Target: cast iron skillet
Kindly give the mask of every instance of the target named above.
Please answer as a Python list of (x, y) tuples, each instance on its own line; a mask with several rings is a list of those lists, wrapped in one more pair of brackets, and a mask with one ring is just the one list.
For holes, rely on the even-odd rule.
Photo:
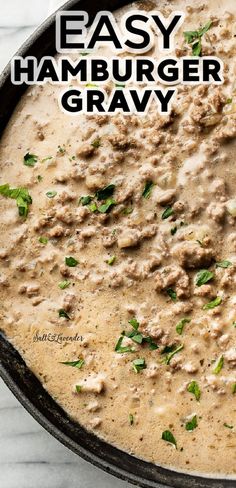
[[(77, 423), (73, 422), (44, 389), (39, 381), (28, 368), (21, 357), (4, 336), (0, 332), (0, 375), (17, 398), (29, 412), (45, 429), (66, 446), (86, 460), (108, 472), (122, 479), (146, 488), (156, 487), (159, 482), (174, 488), (232, 488), (236, 481), (206, 478), (179, 473), (159, 467), (136, 458), (110, 445), (87, 431)], [(39, 58), (45, 55), (53, 55), (55, 51), (55, 15), (52, 15), (31, 37), (17, 54), (22, 56), (29, 55)], [(10, 68), (8, 64), (0, 79), (0, 96), (1, 102), (0, 125), (0, 132), (2, 132), (16, 105), (26, 88), (25, 86), (15, 86), (10, 83)], [(130, 0), (99, 0), (99, 5), (93, 0), (71, 0), (64, 5), (64, 10), (87, 10), (91, 19), (98, 10), (114, 10), (128, 3)]]

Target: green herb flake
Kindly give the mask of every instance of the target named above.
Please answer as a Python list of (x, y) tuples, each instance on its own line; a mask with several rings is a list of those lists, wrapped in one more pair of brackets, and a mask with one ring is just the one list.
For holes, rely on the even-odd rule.
[(231, 266), (232, 266), (232, 262), (231, 262), (227, 260), (222, 260), (224, 261), (218, 262), (216, 263), (216, 267), (219, 268), (227, 268)]
[(192, 48), (192, 52), (193, 56), (199, 56), (201, 55), (202, 47), (201, 41), (200, 39), (198, 40), (197, 41), (193, 43)]
[(198, 426), (197, 417), (195, 414), (192, 419), (190, 421), (186, 422), (185, 427), (186, 430), (189, 431), (193, 431)]
[(71, 361), (62, 362), (59, 364), (68, 365), (66, 366), (77, 367), (75, 368), (81, 369), (82, 367), (85, 363), (86, 362), (82, 359), (80, 359), (76, 361), (73, 361), (69, 362)]
[(86, 205), (90, 204), (93, 199), (93, 197), (89, 195), (85, 196), (82, 196), (79, 201), (80, 204), (81, 202), (82, 206), (86, 206)]
[(58, 152), (62, 155), (64, 155), (66, 151), (65, 147), (63, 147), (59, 145), (58, 148)]
[(120, 353), (127, 353), (134, 352), (134, 348), (133, 348), (129, 346), (122, 346), (122, 341), (123, 343), (124, 336), (121, 336), (118, 341), (115, 347), (115, 352)]
[(0, 186), (0, 194), (6, 197), (16, 200), (17, 208), (18, 206), (18, 211), (20, 216), (26, 218), (28, 214), (29, 210), (29, 205), (32, 204), (32, 199), (27, 189), (23, 188), (16, 188), (11, 189), (8, 183)]
[(176, 331), (180, 336), (183, 332), (184, 326), (188, 323), (192, 322), (190, 321), (192, 320), (188, 318), (184, 318), (182, 319), (177, 323), (176, 327)]
[(226, 100), (226, 104), (232, 104), (233, 100), (233, 98), (229, 98)]
[(140, 324), (139, 323), (136, 318), (133, 318), (128, 321), (131, 326), (136, 330), (138, 330)]
[(187, 388), (187, 391), (195, 396), (196, 400), (199, 401), (201, 396), (201, 392), (199, 386), (197, 382), (193, 380), (193, 381), (190, 382)]
[(214, 308), (218, 306), (222, 303), (222, 298), (220, 297), (216, 297), (214, 300), (208, 303), (203, 306), (203, 310), (209, 310)]
[(116, 259), (116, 256), (114, 255), (112, 256), (107, 260), (107, 264), (111, 266), (115, 263)]
[(114, 199), (110, 198), (106, 200), (106, 202), (99, 207), (98, 208), (97, 210), (101, 213), (103, 214), (108, 213), (111, 209), (112, 207), (116, 205), (116, 201)]
[(91, 213), (92, 212), (93, 213), (97, 211), (98, 210), (97, 206), (95, 202), (92, 202), (88, 207)]
[(157, 350), (159, 347), (152, 339), (150, 336), (145, 336), (147, 337), (143, 337), (143, 342), (147, 343), (149, 346), (149, 350)]
[(200, 56), (202, 52), (202, 38), (205, 33), (210, 29), (212, 25), (212, 20), (208, 21), (206, 25), (198, 30), (194, 31), (188, 31), (184, 32), (184, 36), (185, 40), (187, 43), (192, 45), (192, 52), (193, 56)]
[(82, 386), (80, 385), (76, 385), (75, 388), (77, 393), (80, 393), (82, 390)]
[(47, 161), (52, 159), (54, 157), (50, 156), (48, 156), (44, 158), (41, 160), (41, 163), (43, 163)]
[(65, 257), (65, 264), (69, 267), (76, 267), (79, 263), (76, 259), (70, 256), (71, 257)]
[(143, 189), (142, 195), (145, 199), (149, 199), (151, 195), (152, 190), (154, 186), (154, 183), (150, 180), (148, 180), (145, 184), (144, 191)]
[(136, 372), (134, 373), (138, 373), (143, 370), (146, 369), (147, 366), (146, 365), (145, 359), (141, 358), (137, 358), (139, 359), (135, 359), (132, 364), (133, 370)]
[(139, 344), (142, 344), (143, 340), (143, 335), (141, 333), (137, 333), (134, 331), (131, 332), (129, 333), (130, 332), (123, 334), (127, 337), (131, 339), (135, 342)]
[(58, 312), (60, 318), (67, 318), (65, 319), (70, 320), (70, 318), (66, 311), (63, 309), (59, 309)]
[(222, 355), (218, 360), (214, 369), (213, 368), (213, 373), (215, 374), (219, 374), (221, 371), (224, 365), (224, 356)]
[(236, 322), (234, 321), (232, 325), (234, 325), (232, 326), (236, 328)]
[(133, 208), (129, 207), (124, 209), (123, 209), (122, 213), (125, 215), (129, 215), (133, 212)]
[(58, 284), (58, 287), (62, 290), (63, 290), (69, 287), (71, 283), (70, 281), (66, 280), (63, 281)]
[(34, 167), (38, 160), (38, 157), (37, 156), (33, 154), (27, 153), (26, 155), (25, 153), (24, 160), (24, 165), (31, 167)]
[(134, 415), (133, 414), (129, 414), (128, 420), (129, 418), (129, 424), (132, 426), (134, 423)]
[(175, 438), (171, 431), (167, 430), (162, 433), (162, 438), (161, 436), (162, 440), (163, 440), (170, 443), (171, 444), (175, 446), (176, 449), (177, 447), (177, 443)]
[(226, 423), (223, 424), (224, 426), (225, 427), (232, 430), (234, 427), (233, 425), (230, 425)]
[(177, 230), (177, 226), (173, 227), (172, 227), (170, 231), (172, 236), (176, 234)]
[(214, 273), (211, 272), (205, 269), (201, 269), (197, 274), (196, 279), (196, 285), (199, 287), (205, 284), (214, 278)]
[(38, 240), (41, 244), (46, 245), (48, 242), (48, 238), (46, 237), (41, 236), (41, 238), (40, 236)]
[(115, 184), (111, 184), (99, 190), (97, 190), (96, 195), (96, 197), (98, 201), (105, 200), (109, 197), (111, 197), (113, 194), (115, 190), (116, 186)]
[(116, 89), (117, 88), (124, 89), (125, 88), (125, 84), (115, 84)]
[(166, 291), (168, 295), (171, 299), (171, 300), (175, 302), (177, 299), (177, 295), (175, 291), (171, 288), (167, 288)]
[(101, 138), (99, 137), (95, 138), (91, 143), (91, 144), (95, 149), (99, 148), (102, 144), (101, 143)]
[(233, 383), (232, 388), (232, 394), (236, 394), (236, 383)]
[(46, 196), (50, 199), (54, 198), (57, 194), (57, 192), (55, 191), (48, 191), (46, 194)]
[(39, 183), (43, 180), (43, 177), (41, 175), (37, 175), (37, 179)]
[[(184, 346), (182, 343), (181, 345), (176, 348), (177, 349), (172, 350), (167, 354), (166, 355), (164, 361), (165, 364), (168, 365), (169, 365), (174, 355), (175, 355), (179, 352), (184, 348)], [(164, 351), (167, 352), (166, 347)]]
[(172, 207), (168, 206), (164, 211), (162, 214), (161, 218), (163, 219), (161, 220), (164, 220), (168, 218), (174, 214), (174, 211)]

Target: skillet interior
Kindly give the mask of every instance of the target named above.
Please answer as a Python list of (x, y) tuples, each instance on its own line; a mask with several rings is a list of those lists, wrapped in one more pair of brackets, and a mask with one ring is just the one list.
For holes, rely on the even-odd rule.
[[(7, 385), (17, 398), (36, 420), (54, 436), (70, 449), (95, 465), (115, 475), (120, 478), (134, 483), (144, 487), (156, 487), (158, 482), (177, 488), (202, 488), (211, 487), (218, 488), (233, 487), (233, 482), (229, 480), (217, 480), (192, 476), (174, 472), (137, 459), (122, 451), (108, 444), (83, 428), (77, 423), (73, 422), (48, 394), (37, 379), (28, 368), (21, 357), (3, 335), (0, 335), (0, 374)], [(52, 55), (56, 52), (54, 43), (55, 35), (55, 14), (49, 18), (23, 46), (18, 55), (30, 55), (39, 58), (45, 55)], [(2, 132), (20, 98), (27, 87), (11, 85), (9, 64), (3, 74), (0, 81), (1, 104), (0, 125), (0, 132)], [(98, 5), (91, 0), (85, 1), (71, 0), (65, 6), (66, 10), (87, 10), (90, 16), (94, 16), (98, 9)], [(128, 0), (103, 0), (99, 3), (99, 10), (114, 10), (128, 3)]]

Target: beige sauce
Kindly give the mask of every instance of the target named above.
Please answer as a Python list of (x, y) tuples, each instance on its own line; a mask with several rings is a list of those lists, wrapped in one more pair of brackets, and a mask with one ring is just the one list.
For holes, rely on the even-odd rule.
[[(225, 82), (223, 86), (179, 87), (171, 116), (161, 117), (153, 110), (145, 118), (121, 116), (70, 117), (59, 111), (57, 98), (61, 88), (49, 85), (29, 89), (19, 104), (2, 138), (0, 148), (1, 184), (27, 188), (32, 198), (27, 219), (20, 218), (15, 200), (0, 195), (1, 217), (0, 247), (1, 328), (54, 399), (76, 420), (99, 436), (140, 458), (175, 469), (221, 475), (236, 473), (236, 315), (236, 250), (235, 95), (236, 1), (157, 1), (165, 16), (175, 9), (186, 11), (186, 19), (177, 38), (176, 56), (191, 54), (191, 47), (184, 42), (183, 31), (197, 29), (212, 18), (213, 25), (203, 39), (203, 54), (220, 56), (225, 62)], [(108, 184), (116, 185), (112, 197), (116, 203), (108, 213), (93, 212), (79, 201), (81, 196), (93, 195)], [(134, 352), (119, 353), (114, 350), (122, 331), (135, 331), (129, 321), (134, 318), (139, 338), (148, 337), (159, 348), (151, 350), (148, 343), (139, 344), (126, 336), (121, 345), (133, 348)], [(40, 341), (39, 337), (50, 333), (68, 338), (60, 344), (51, 340)], [(202, 269), (207, 270), (209, 282), (196, 286), (197, 274)], [(28, 152), (37, 156), (34, 167), (23, 165), (24, 155)], [(171, 432), (177, 443), (177, 448), (161, 438), (166, 430)], [(149, 199), (142, 196), (146, 181), (154, 182)], [(190, 390), (196, 381), (202, 395), (198, 401)], [(173, 349), (184, 347), (169, 359), (164, 351), (167, 346)], [(176, 325), (184, 318), (188, 318), (181, 335), (176, 332)], [(138, 8), (154, 9), (155, 2), (139, 2)], [(65, 257), (73, 257), (78, 263), (74, 268), (65, 265)], [(84, 360), (81, 369), (60, 363)], [(202, 307), (217, 298), (220, 303), (211, 310)], [(141, 371), (135, 372), (132, 362), (141, 358)], [(166, 207), (171, 207), (171, 215), (161, 218)], [(67, 280), (70, 286), (62, 290), (58, 285)], [(58, 317), (60, 308), (69, 318)], [(91, 144), (99, 139), (101, 144), (97, 149)], [(52, 199), (46, 195), (48, 191), (57, 193)], [(92, 200), (99, 207), (105, 202)], [(224, 260), (225, 268), (215, 264)], [(77, 341), (69, 340), (77, 334)]]

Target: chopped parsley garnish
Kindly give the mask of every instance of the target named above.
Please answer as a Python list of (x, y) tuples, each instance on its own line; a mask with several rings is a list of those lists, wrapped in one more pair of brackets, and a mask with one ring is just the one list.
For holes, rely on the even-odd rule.
[(158, 349), (158, 345), (154, 342), (150, 336), (145, 336), (140, 332), (138, 331), (139, 325), (139, 323), (136, 318), (133, 318), (129, 320), (130, 325), (132, 326), (133, 330), (127, 332), (123, 331), (120, 338), (119, 339), (115, 348), (116, 353), (117, 352), (135, 352), (134, 348), (129, 347), (123, 347), (122, 344), (124, 337), (126, 337), (130, 339), (137, 344), (141, 345), (144, 344), (148, 344), (150, 350), (154, 350)]
[(169, 365), (174, 355), (175, 355), (179, 352), (184, 348), (184, 345), (182, 344), (175, 349), (172, 348), (175, 346), (166, 346), (162, 353), (163, 354), (167, 352), (167, 353), (163, 362), (167, 365)]
[(227, 260), (222, 260), (224, 261), (218, 262), (216, 263), (216, 267), (219, 268), (227, 268), (231, 266), (232, 264), (233, 263)]
[(115, 263), (116, 259), (116, 256), (114, 255), (112, 256), (107, 260), (107, 264), (111, 266)]
[(118, 353), (127, 353), (136, 351), (133, 349), (135, 348), (133, 348), (129, 346), (122, 346), (122, 341), (123, 343), (124, 336), (121, 336), (118, 341), (115, 347), (115, 351)]
[(191, 319), (187, 318), (184, 318), (182, 319), (177, 323), (176, 328), (176, 332), (180, 335), (182, 334), (184, 327), (186, 324), (191, 322)]
[(96, 203), (94, 202), (93, 202), (88, 206), (90, 207), (88, 207), (91, 212), (96, 212), (98, 210), (97, 207)]
[(232, 388), (232, 394), (236, 394), (236, 383), (233, 383)]
[(138, 373), (143, 370), (146, 369), (147, 366), (146, 365), (145, 359), (141, 358), (137, 358), (139, 359), (135, 359), (132, 364), (133, 366), (133, 370), (137, 373)]
[(175, 302), (177, 299), (177, 295), (175, 291), (171, 288), (167, 288), (166, 291), (169, 296), (172, 300), (173, 301)]
[(200, 56), (202, 53), (202, 41), (201, 41), (204, 34), (209, 30), (212, 25), (212, 21), (210, 19), (205, 26), (196, 31), (188, 31), (184, 32), (184, 36), (185, 40), (187, 43), (192, 45), (192, 52), (193, 56)]
[(80, 204), (81, 202), (82, 206), (86, 206), (86, 205), (90, 204), (93, 199), (93, 197), (89, 195), (85, 196), (82, 196), (79, 201)]
[(162, 438), (161, 436), (162, 440), (163, 440), (170, 443), (175, 446), (176, 449), (177, 447), (177, 443), (175, 438), (171, 431), (167, 430), (162, 433)]
[(170, 233), (171, 231), (171, 234), (172, 236), (176, 234), (177, 230), (177, 226), (173, 227), (172, 226)]
[(193, 431), (198, 425), (197, 421), (197, 417), (195, 414), (192, 419), (190, 421), (186, 422), (185, 427), (186, 430), (189, 431)]
[(65, 319), (70, 320), (70, 318), (66, 311), (63, 309), (59, 309), (58, 312), (60, 318), (67, 318)]
[(121, 88), (121, 89), (125, 88), (125, 84), (115, 84), (116, 89), (117, 88)]
[(174, 214), (174, 211), (172, 207), (169, 206), (167, 207), (166, 208), (162, 214), (162, 217), (161, 215), (162, 220), (164, 220), (170, 217), (170, 216)]
[(106, 200), (106, 202), (96, 209), (99, 211), (99, 212), (104, 214), (109, 212), (114, 205), (116, 205), (116, 201), (112, 198), (110, 198)]
[(57, 194), (57, 192), (55, 191), (48, 191), (46, 194), (46, 196), (50, 199), (54, 198)]
[(38, 160), (38, 157), (37, 156), (33, 154), (27, 153), (26, 155), (25, 153), (24, 160), (24, 165), (31, 167), (34, 167)]
[(28, 214), (29, 209), (29, 205), (32, 204), (32, 199), (27, 189), (23, 188), (19, 188), (11, 189), (9, 186), (9, 184), (5, 184), (0, 186), (0, 194), (6, 197), (16, 200), (16, 202), (20, 216), (26, 218)]
[(218, 360), (214, 369), (213, 368), (213, 373), (215, 374), (219, 374), (221, 371), (223, 367), (224, 363), (224, 356), (222, 355)]
[(145, 199), (149, 199), (151, 194), (151, 192), (154, 186), (154, 183), (150, 180), (148, 180), (145, 184), (144, 191), (143, 189), (142, 195)]
[(197, 401), (199, 401), (201, 396), (201, 392), (198, 383), (195, 381), (191, 381), (188, 386), (187, 389), (188, 392), (194, 394), (195, 397)]
[(125, 215), (129, 215), (133, 212), (133, 208), (129, 207), (131, 208), (126, 208), (121, 212)]
[(43, 177), (40, 175), (37, 175), (37, 179), (39, 183), (40, 182), (43, 180)]
[(66, 151), (65, 147), (59, 146), (58, 147), (58, 152), (62, 155), (64, 155)]
[(143, 342), (148, 344), (149, 345), (149, 349), (151, 350), (155, 350), (159, 348), (159, 346), (154, 342), (150, 336), (146, 336), (144, 337), (143, 335)]
[(128, 416), (129, 420), (129, 424), (132, 426), (134, 423), (134, 415), (133, 414), (129, 414), (129, 418)]
[(232, 325), (234, 325), (232, 326), (236, 328), (236, 322), (234, 321)]
[(128, 332), (124, 332), (121, 334), (131, 339), (135, 342), (139, 344), (142, 344), (143, 340), (143, 338), (142, 334), (137, 332), (133, 330), (134, 331)]
[(58, 284), (58, 287), (62, 290), (63, 290), (69, 287), (71, 283), (70, 281), (66, 280), (63, 281)]
[(196, 285), (199, 287), (205, 284), (214, 278), (214, 273), (210, 272), (210, 271), (203, 269), (198, 272), (196, 278)]
[(66, 365), (73, 367), (75, 367), (79, 369), (81, 369), (85, 362), (83, 359), (78, 359), (80, 360), (74, 361), (61, 362), (61, 364)]
[(101, 138), (99, 137), (95, 138), (97, 139), (93, 139), (95, 140), (91, 142), (91, 145), (95, 148), (97, 149), (98, 148), (101, 146)]
[(203, 310), (207, 310), (212, 309), (218, 306), (222, 303), (222, 298), (220, 297), (216, 297), (214, 300), (208, 303), (203, 306)]
[(226, 423), (222, 424), (225, 425), (223, 426), (229, 429), (233, 429), (235, 427), (232, 425), (230, 425)]
[(115, 190), (116, 185), (112, 184), (111, 184), (99, 190), (97, 190), (96, 195), (96, 197), (98, 201), (105, 200), (109, 197), (111, 197), (113, 194)]
[(77, 393), (80, 393), (82, 390), (82, 386), (80, 385), (76, 385), (75, 388)]
[(133, 318), (128, 321), (131, 326), (136, 330), (138, 330), (140, 324), (139, 323), (135, 317)]
[(48, 242), (48, 238), (46, 237), (41, 236), (41, 238), (40, 236), (38, 240), (41, 244), (46, 245)]
[(52, 156), (49, 156), (44, 158), (40, 161), (43, 163), (47, 161), (47, 160), (51, 160), (52, 158)]
[(65, 257), (65, 264), (69, 267), (76, 267), (79, 263), (76, 259), (70, 256), (71, 257)]

